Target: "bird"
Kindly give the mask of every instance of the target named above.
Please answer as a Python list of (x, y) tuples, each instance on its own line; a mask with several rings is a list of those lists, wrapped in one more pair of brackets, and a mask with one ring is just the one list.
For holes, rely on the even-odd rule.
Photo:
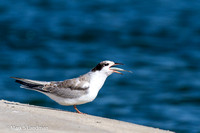
[(84, 104), (90, 102), (91, 102), (96, 98), (99, 91), (102, 87), (107, 77), (114, 73), (123, 74), (119, 71), (123, 71), (132, 72), (120, 68), (114, 67), (112, 66), (121, 65), (125, 65), (121, 63), (114, 63), (116, 62), (105, 60), (107, 61), (103, 61), (98, 64), (87, 73), (76, 78), (68, 79), (67, 79), (63, 81), (48, 81), (50, 82), (44, 81), (40, 81), (34, 80), (15, 77), (10, 77), (16, 80), (14, 81), (20, 84), (21, 84), (21, 88), (29, 89), (32, 90), (37, 91), (44, 94), (56, 102), (61, 105), (68, 106), (73, 106), (77, 113), (83, 114), (85, 114), (78, 110), (79, 109), (75, 106), (77, 105)]

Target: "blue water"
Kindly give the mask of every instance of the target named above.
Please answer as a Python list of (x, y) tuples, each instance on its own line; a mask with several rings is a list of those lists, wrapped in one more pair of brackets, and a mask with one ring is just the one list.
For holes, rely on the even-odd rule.
[(13, 76), (33, 79), (37, 80), (56, 81), (75, 77), (83, 74), (87, 72), (99, 62), (105, 60), (110, 60), (127, 64), (121, 67), (134, 72), (122, 75), (114, 74), (109, 77), (97, 97), (93, 102), (78, 106), (79, 110), (85, 113), (129, 122), (174, 131), (178, 133), (200, 133), (200, 24), (200, 1), (189, 0), (175, 0), (171, 1), (167, 0), (143, 1), (139, 0), (95, 0), (91, 1), (67, 0), (22, 0), (14, 1), (10, 0), (0, 1), (0, 84), (1, 92), (0, 99), (8, 100), (70, 111), (74, 111), (73, 107), (61, 106), (42, 94), (32, 91), (23, 89), (11, 79), (8, 77)]

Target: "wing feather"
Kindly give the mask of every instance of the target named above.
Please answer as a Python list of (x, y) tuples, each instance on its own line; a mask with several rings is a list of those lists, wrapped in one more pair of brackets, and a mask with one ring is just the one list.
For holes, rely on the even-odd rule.
[(54, 95), (65, 98), (76, 98), (88, 93), (89, 85), (89, 80), (82, 80), (84, 79), (80, 77), (78, 78), (70, 79), (58, 82), (52, 82), (48, 85), (44, 87), (43, 86), (43, 90)]

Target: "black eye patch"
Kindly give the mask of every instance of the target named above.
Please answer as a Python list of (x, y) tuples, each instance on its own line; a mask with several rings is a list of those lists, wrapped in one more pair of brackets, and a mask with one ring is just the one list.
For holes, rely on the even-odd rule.
[(108, 66), (110, 64), (107, 63), (105, 64), (104, 65), (104, 66)]
[(104, 66), (108, 66), (110, 64), (108, 63), (99, 63), (98, 65), (91, 70), (91, 71), (95, 72), (93, 71), (100, 71)]

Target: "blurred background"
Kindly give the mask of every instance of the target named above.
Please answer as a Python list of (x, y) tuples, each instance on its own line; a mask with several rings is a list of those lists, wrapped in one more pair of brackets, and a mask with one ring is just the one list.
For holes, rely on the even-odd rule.
[(72, 0), (6, 0), (0, 2), (0, 85), (1, 92), (0, 99), (7, 100), (69, 111), (75, 111), (72, 107), (62, 106), (40, 93), (23, 89), (11, 79), (8, 77), (13, 76), (38, 80), (57, 81), (75, 77), (84, 74), (97, 65), (100, 61), (110, 60), (127, 64), (121, 67), (134, 72), (122, 75), (114, 74), (109, 77), (97, 97), (93, 102), (78, 106), (79, 110), (92, 115), (125, 121), (138, 124), (174, 131), (178, 133), (200, 133), (200, 28), (200, 1), (196, 0), (156, 0), (152, 1), (130, 0), (96, 0), (90, 1)]

